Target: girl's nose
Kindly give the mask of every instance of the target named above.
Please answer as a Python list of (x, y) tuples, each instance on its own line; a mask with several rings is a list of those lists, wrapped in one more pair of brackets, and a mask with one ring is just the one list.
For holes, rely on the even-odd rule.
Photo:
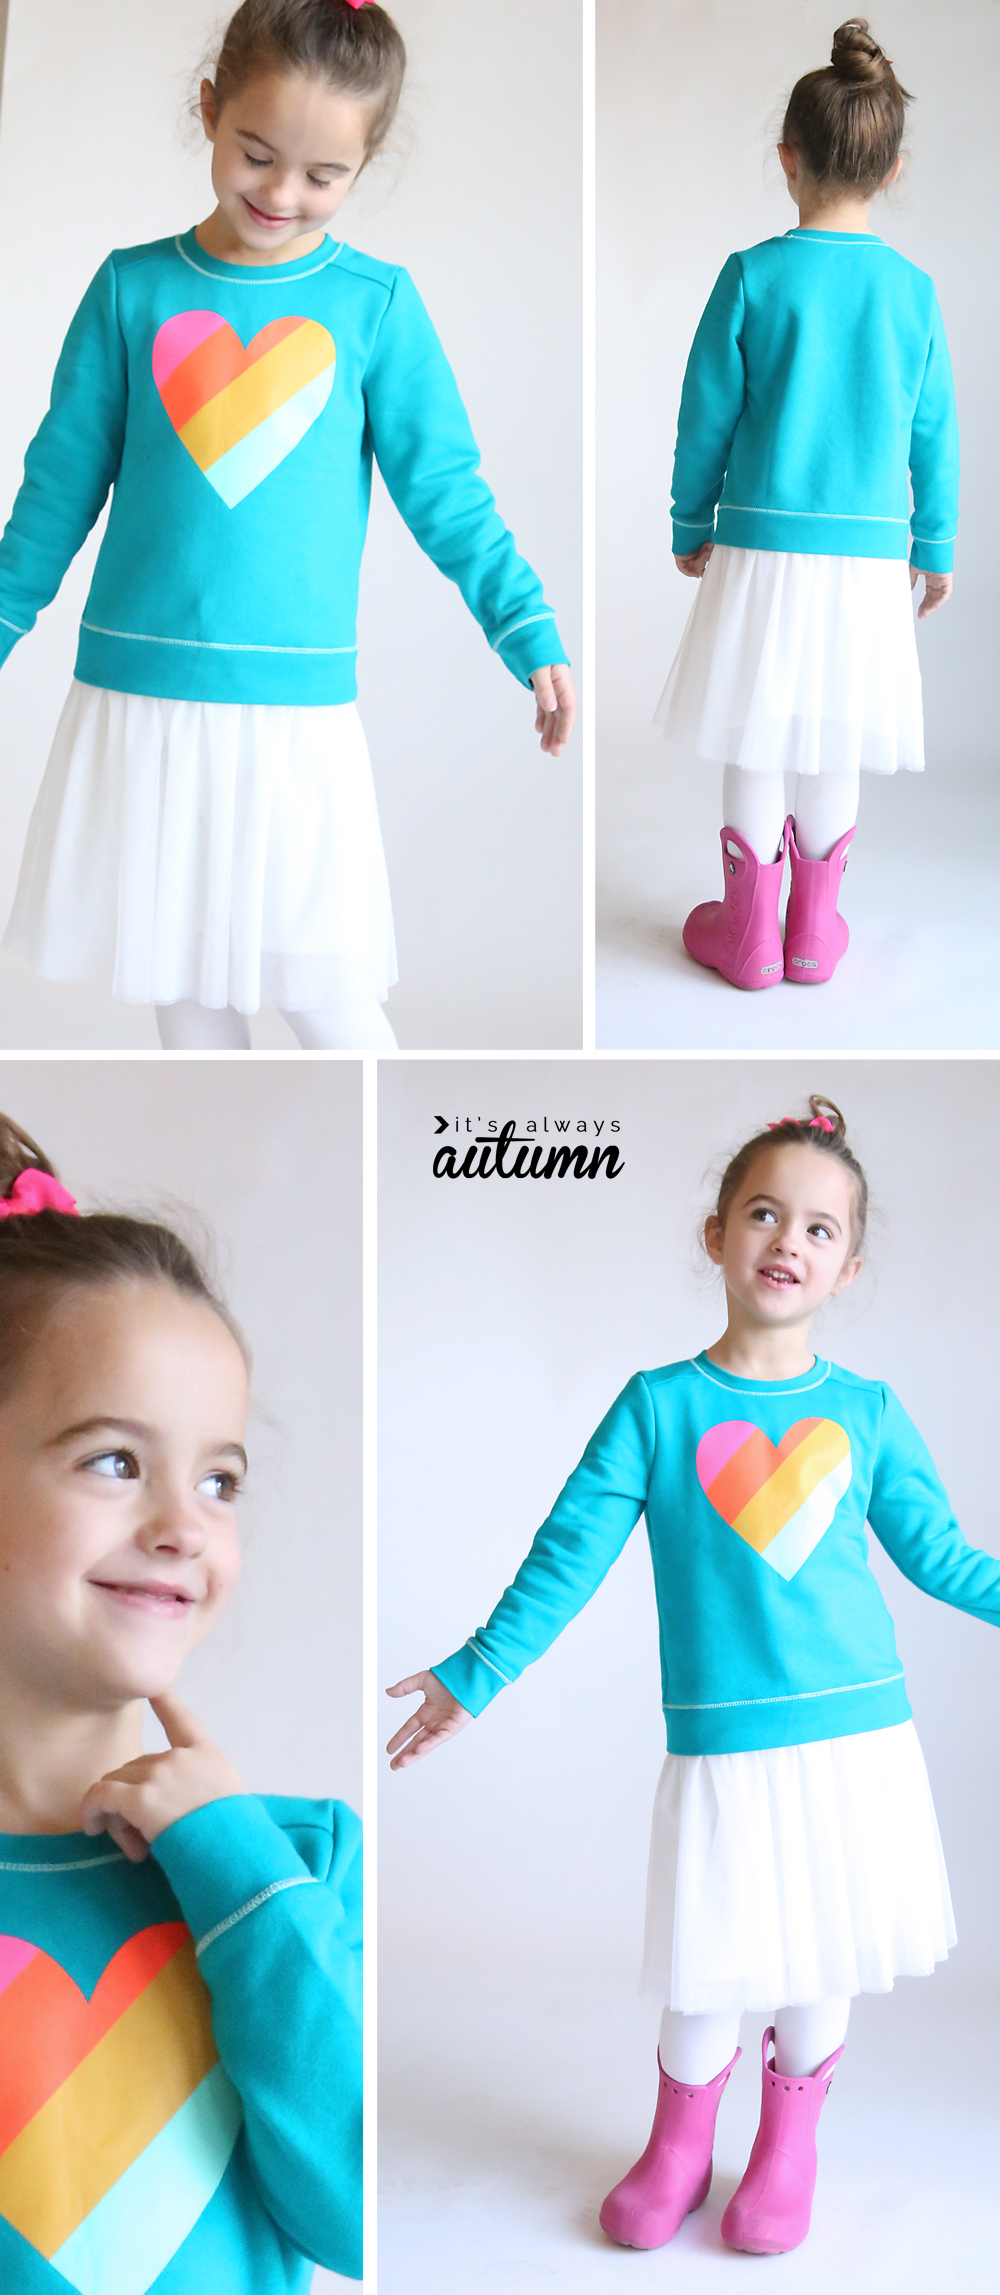
[(164, 1496), (154, 1503), (138, 1534), (140, 1544), (147, 1552), (170, 1551), (185, 1555), (201, 1553), (205, 1543), (205, 1532), (193, 1500), (184, 1492)]

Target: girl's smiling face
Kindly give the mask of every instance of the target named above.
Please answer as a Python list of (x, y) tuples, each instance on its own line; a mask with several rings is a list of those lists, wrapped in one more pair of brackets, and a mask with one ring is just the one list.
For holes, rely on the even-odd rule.
[(5, 1681), (47, 1707), (83, 1713), (111, 1709), (170, 1687), (186, 1655), (214, 1624), (238, 1578), (240, 1566), (235, 1500), (247, 1464), (242, 1446), (247, 1403), (247, 1371), (237, 1342), (210, 1307), (160, 1283), (121, 1284), (63, 1290), (31, 1340), (21, 1376), (0, 1403), (0, 1704)]
[[(339, 91), (323, 81), (286, 72), (272, 72), (256, 78), (217, 112), (213, 84), (204, 81), (201, 93), (202, 117), (213, 151), (212, 180), (220, 213), (198, 231), (202, 243), (224, 239), (231, 257), (243, 261), (294, 260), (320, 245), (326, 228), (369, 158), (367, 139), (370, 113), (357, 98)], [(221, 247), (212, 243), (207, 251), (219, 253)]]
[(851, 1175), (835, 1157), (806, 1145), (786, 1144), (763, 1150), (754, 1160), (728, 1208), (724, 1224), (715, 1214), (706, 1221), (705, 1242), (710, 1258), (722, 1268), (732, 1319), (764, 1329), (808, 1325), (822, 1304), (852, 1283), (862, 1264), (853, 1249), (854, 1191)]

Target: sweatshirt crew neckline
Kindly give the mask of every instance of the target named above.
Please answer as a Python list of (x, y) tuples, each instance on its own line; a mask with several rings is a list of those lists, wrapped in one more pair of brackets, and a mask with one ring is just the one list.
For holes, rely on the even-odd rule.
[(840, 242), (867, 244), (882, 246), (886, 244), (880, 235), (870, 232), (851, 232), (829, 231), (809, 227), (797, 226), (789, 229), (783, 236), (787, 239), (806, 239), (842, 243)]
[(124, 1855), (107, 1834), (94, 1836), (78, 1831), (37, 1835), (0, 1833), (0, 1872), (40, 1873), (44, 1871), (77, 1871), (98, 1865), (127, 1862)]
[(178, 254), (194, 269), (232, 284), (263, 285), (287, 285), (326, 268), (342, 254), (343, 243), (333, 240), (330, 234), (326, 234), (323, 244), (309, 255), (284, 263), (249, 265), (218, 258), (205, 251), (197, 240), (195, 227), (191, 227), (188, 232), (176, 235), (174, 243)]
[(792, 1378), (781, 1380), (746, 1379), (725, 1370), (711, 1361), (706, 1349), (697, 1356), (690, 1359), (694, 1368), (704, 1377), (727, 1390), (747, 1396), (755, 1395), (780, 1397), (808, 1391), (826, 1382), (831, 1373), (832, 1364), (816, 1356), (809, 1370)]

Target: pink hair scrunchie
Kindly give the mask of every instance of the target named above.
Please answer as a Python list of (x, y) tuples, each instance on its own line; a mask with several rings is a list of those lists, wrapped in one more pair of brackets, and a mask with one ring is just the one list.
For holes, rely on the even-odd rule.
[[(807, 1128), (818, 1128), (828, 1133), (833, 1134), (835, 1127), (831, 1120), (821, 1116), (814, 1116), (809, 1121)], [(779, 1128), (786, 1124), (801, 1124), (803, 1119), (788, 1117), (768, 1123), (768, 1128), (772, 1129)]]
[(34, 1216), (45, 1210), (53, 1210), (79, 1217), (76, 1201), (55, 1177), (35, 1167), (28, 1167), (19, 1174), (7, 1199), (0, 1198), (0, 1218), (15, 1216)]

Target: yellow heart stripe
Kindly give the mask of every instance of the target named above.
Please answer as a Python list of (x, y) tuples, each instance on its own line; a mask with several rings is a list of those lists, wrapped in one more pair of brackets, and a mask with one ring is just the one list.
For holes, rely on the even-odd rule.
[(183, 426), (178, 435), (203, 473), (335, 363), (334, 343), (327, 329), (315, 321), (308, 320), (228, 384)]
[(0, 2156), (0, 2213), (45, 2257), (50, 2259), (182, 2106), (218, 2059), (211, 2023), (209, 1993), (198, 1976), (192, 1944), (187, 1944), (166, 1964)]
[(758, 1553), (763, 1553), (824, 1479), (850, 1452), (849, 1439), (844, 1429), (831, 1420), (822, 1420), (777, 1466), (767, 1480), (736, 1516), (731, 1525)]

